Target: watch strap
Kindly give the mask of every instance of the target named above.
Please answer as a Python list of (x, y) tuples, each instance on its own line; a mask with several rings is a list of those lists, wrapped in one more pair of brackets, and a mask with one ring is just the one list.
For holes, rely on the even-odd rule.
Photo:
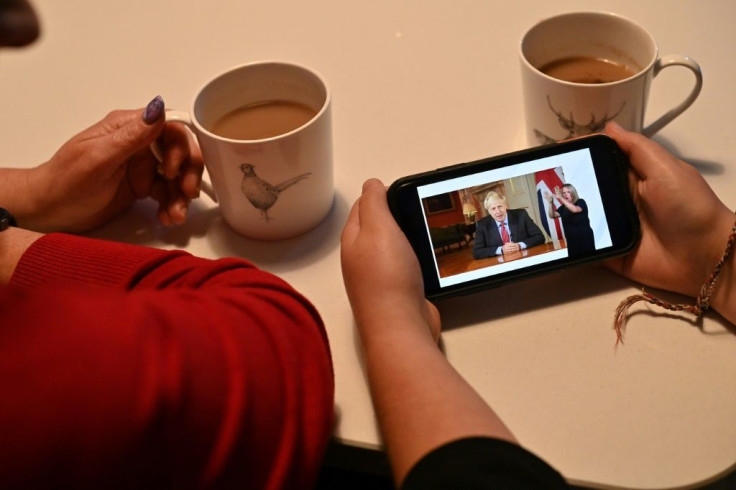
[(17, 226), (16, 221), (9, 211), (5, 209), (0, 207), (0, 232), (5, 230), (10, 226)]

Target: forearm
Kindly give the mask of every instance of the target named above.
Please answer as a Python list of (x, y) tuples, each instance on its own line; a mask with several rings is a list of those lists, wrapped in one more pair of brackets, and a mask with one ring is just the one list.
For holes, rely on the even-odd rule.
[(38, 169), (0, 168), (0, 206), (5, 208), (12, 213), (17, 222), (19, 227), (27, 229), (37, 229), (36, 224), (42, 214), (37, 201), (40, 192), (36, 185)]
[(381, 430), (392, 465), (395, 480), (399, 485), (413, 465), (431, 450), (449, 441), (472, 435), (485, 435), (515, 442), (513, 436), (487, 404), (446, 360), (429, 334), (423, 319), (418, 316), (391, 317), (391, 325), (384, 329), (379, 325), (362, 325), (364, 331), (372, 333), (368, 336), (362, 335), (370, 387)]
[(41, 234), (15, 227), (11, 227), (0, 233), (0, 285), (4, 285), (8, 283), (17, 266), (22, 256), (35, 241), (42, 236)]
[(527, 233), (528, 235), (523, 241), (527, 247), (531, 247), (545, 243), (545, 237), (541, 230), (530, 220), (530, 223), (527, 227)]
[(736, 325), (736, 242), (732, 243), (728, 256), (723, 259), (730, 236), (734, 231), (736, 215), (724, 205), (721, 209), (712, 213), (709, 229), (708, 233), (702, 235), (691, 250), (691, 259), (683, 262), (681, 278), (685, 281), (681, 287), (664, 287), (696, 297), (700, 295), (703, 286), (711, 281), (714, 275), (717, 264), (722, 263), (720, 270), (717, 275), (715, 285), (710, 294), (709, 303), (711, 308), (716, 311), (732, 324)]
[[(220, 289), (204, 298), (193, 291), (149, 290), (124, 297), (113, 291), (66, 288), (44, 288), (41, 295), (17, 294), (0, 290), (0, 325), (13, 327), (13, 334), (4, 341), (0, 385), (5, 398), (0, 411), (0, 429), (4, 433), (0, 478), (14, 488), (103, 487), (106, 475), (128, 476), (135, 482), (156, 482), (160, 488), (193, 487), (310, 488), (314, 483), (329, 434), (332, 417), (332, 380), (326, 346), (321, 340), (315, 322), (299, 315), (290, 318), (288, 309), (280, 314), (268, 303)], [(258, 303), (264, 313), (233, 309), (239, 303), (249, 310), (248, 303)], [(77, 480), (92, 466), (100, 480)], [(46, 447), (64, 447), (64, 454), (44, 450)]]
[(564, 207), (568, 209), (570, 212), (574, 213), (578, 213), (582, 211), (581, 207), (576, 205), (571, 202), (566, 200), (563, 198), (561, 198), (560, 201)]
[(477, 233), (474, 241), (473, 250), (473, 259), (479, 259), (493, 257), (500, 254), (498, 246), (493, 246), (488, 243), (485, 233), (481, 231)]
[[(102, 473), (134, 475), (150, 482), (149, 470), (172, 477), (176, 483), (218, 486), (222, 482), (263, 487), (307, 488), (313, 484), (331, 425), (333, 384), (328, 345), (321, 321), (313, 307), (283, 281), (239, 259), (205, 260), (186, 254), (57, 234), (39, 238), (20, 260), (9, 288), (0, 288), (0, 325), (13, 325), (15, 334), (0, 346), (0, 353), (14, 353), (0, 370), (0, 388), (8, 401), (0, 410), (0, 430), (9, 419), (19, 427), (31, 427), (33, 431), (9, 431), (6, 444), (13, 452), (0, 450), (0, 457), (18, 458), (26, 467), (0, 467), (0, 478), (18, 476), (31, 480), (20, 486), (36, 487), (34, 479), (49, 476), (36, 470), (56, 464), (57, 454), (35, 450), (35, 444), (64, 445), (64, 471), (54, 475), (56, 484), (73, 487), (76, 472), (92, 463)], [(26, 408), (54, 406), (53, 416)], [(91, 452), (90, 447), (111, 448), (104, 455)], [(152, 455), (166, 456), (166, 461), (151, 459)], [(160, 487), (182, 486), (164, 481)], [(30, 359), (44, 359), (43, 363), (26, 363)], [(117, 457), (116, 451), (128, 454), (130, 458)]]
[(712, 307), (722, 316), (732, 324), (736, 326), (736, 262), (734, 262), (732, 256), (730, 265), (726, 265), (716, 286), (711, 303)]
[(717, 264), (723, 261), (714, 286), (709, 297), (710, 307), (731, 323), (736, 325), (736, 243), (732, 243), (729, 255), (723, 259), (729, 237), (733, 231), (736, 215), (724, 206), (719, 212), (713, 212), (711, 219), (708, 233), (704, 233), (692, 246), (686, 259), (678, 262), (680, 268), (675, 281), (668, 283), (661, 287), (697, 298), (701, 293), (703, 286), (709, 283), (716, 273)]
[(717, 279), (712, 295), (710, 303), (712, 308), (732, 324), (736, 326), (736, 242), (731, 245), (730, 255), (725, 260)]

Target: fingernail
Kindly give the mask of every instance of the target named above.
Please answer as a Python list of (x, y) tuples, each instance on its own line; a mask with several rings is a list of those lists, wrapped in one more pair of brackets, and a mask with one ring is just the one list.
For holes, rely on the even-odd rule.
[(623, 129), (617, 122), (613, 121), (609, 121), (607, 124), (607, 126), (608, 126), (615, 131), (622, 131)]
[(160, 95), (158, 95), (151, 100), (144, 110), (142, 116), (143, 120), (146, 124), (151, 125), (157, 121), (164, 113), (165, 105), (163, 99)]
[(178, 206), (177, 205), (178, 216), (175, 217), (175, 220), (176, 224), (182, 224), (187, 221), (186, 220), (188, 211), (188, 207), (187, 204), (183, 203)]

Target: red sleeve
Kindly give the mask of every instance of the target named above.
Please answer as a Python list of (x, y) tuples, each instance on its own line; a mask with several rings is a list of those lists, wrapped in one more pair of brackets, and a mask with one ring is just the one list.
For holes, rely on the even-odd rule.
[(8, 287), (0, 290), (0, 480), (10, 486), (96, 488), (130, 487), (153, 488), (187, 487), (310, 488), (314, 483), (331, 428), (334, 384), (328, 344), (321, 320), (311, 304), (280, 279), (239, 259), (204, 260), (179, 251), (166, 251), (57, 234), (41, 238), (23, 256)]

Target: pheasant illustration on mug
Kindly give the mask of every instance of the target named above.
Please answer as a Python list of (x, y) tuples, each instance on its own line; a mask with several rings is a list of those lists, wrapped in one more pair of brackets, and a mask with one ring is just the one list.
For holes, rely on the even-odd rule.
[(243, 178), (241, 184), (241, 189), (244, 195), (253, 206), (260, 211), (262, 216), (267, 222), (273, 218), (269, 216), (268, 211), (276, 202), (280, 194), (285, 190), (311, 175), (311, 171), (289, 179), (276, 185), (273, 185), (260, 178), (255, 172), (255, 166), (249, 163), (244, 163), (239, 167), (243, 173)]

